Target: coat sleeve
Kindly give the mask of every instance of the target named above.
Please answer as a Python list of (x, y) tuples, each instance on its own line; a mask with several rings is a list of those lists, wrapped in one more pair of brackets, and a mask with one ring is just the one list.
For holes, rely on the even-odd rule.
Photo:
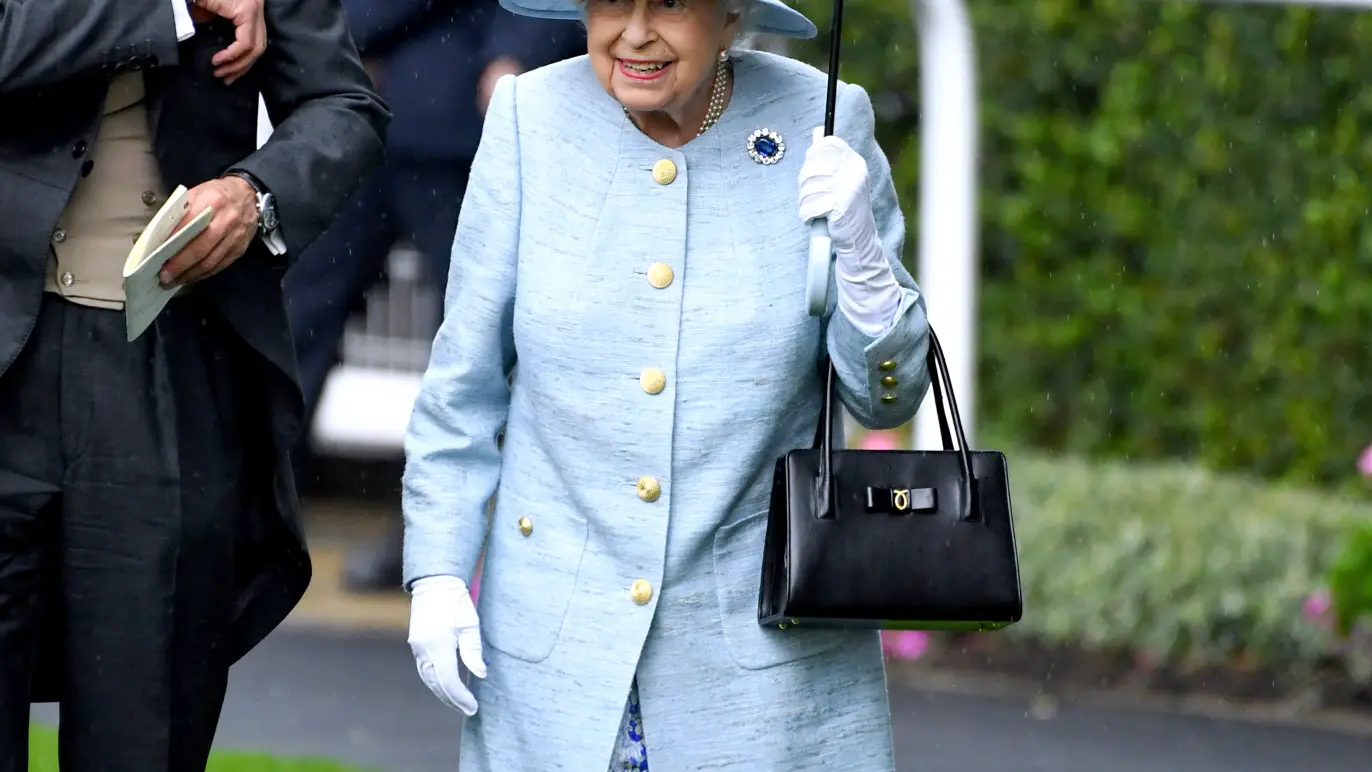
[(0, 95), (54, 85), (69, 79), (98, 74), (115, 74), (115, 67), (125, 68), (135, 61), (139, 67), (176, 65), (178, 61), (178, 38), (171, 0), (0, 0)]
[(274, 130), (261, 148), (231, 168), (251, 173), (273, 193), (280, 221), (279, 231), (292, 260), (328, 227), (367, 174), (382, 162), (391, 113), (373, 89), (346, 27), (339, 0), (273, 0), (265, 4), (269, 47), (255, 66), (269, 68), (262, 80), (262, 96)]
[(448, 575), (471, 581), (487, 527), (487, 505), (496, 490), (502, 469), (497, 437), (507, 419), (510, 396), (509, 380), (516, 358), (512, 329), (518, 250), (520, 206), (520, 166), (515, 98), (515, 76), (505, 76), (499, 80), (490, 102), (454, 238), (443, 317), (407, 430), (402, 495), (404, 523), (404, 587), (426, 576)]
[(930, 377), (926, 362), (929, 329), (924, 298), (913, 278), (900, 262), (906, 227), (894, 186), (889, 162), (875, 140), (875, 115), (869, 97), (861, 86), (846, 83), (840, 90), (836, 109), (835, 132), (865, 159), (868, 167), (871, 199), (881, 243), (901, 288), (902, 300), (894, 322), (881, 336), (872, 337), (859, 330), (837, 309), (832, 278), (825, 336), (827, 349), (838, 377), (838, 393), (844, 405), (859, 423), (868, 429), (893, 428), (911, 421), (929, 389)]

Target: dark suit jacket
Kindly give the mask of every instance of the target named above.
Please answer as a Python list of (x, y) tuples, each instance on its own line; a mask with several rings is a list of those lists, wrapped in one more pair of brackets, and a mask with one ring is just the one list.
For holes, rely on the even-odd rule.
[(380, 63), (379, 91), (396, 116), (389, 132), (389, 155), (423, 161), (454, 161), (467, 166), (474, 155), (484, 122), (477, 103), (478, 81), (489, 63), (502, 56), (512, 57), (529, 70), (586, 52), (585, 34), (579, 23), (536, 19), (513, 14), (500, 7), (497, 0), (342, 0), (350, 30), (364, 58)]
[[(326, 227), (364, 175), (381, 162), (389, 112), (371, 87), (349, 35), (337, 0), (267, 0), (268, 50), (231, 88), (213, 78), (210, 58), (233, 39), (232, 26), (222, 21), (199, 26), (194, 37), (178, 45), (170, 0), (0, 0), (0, 283), (0, 378), (16, 357), (33, 328), (41, 303), (50, 235), (75, 186), (86, 151), (97, 129), (110, 74), (145, 69), (155, 153), (165, 184), (193, 186), (233, 168), (245, 169), (264, 182), (276, 196), (288, 258), (276, 258), (258, 242), (228, 270), (201, 284), (197, 291), (214, 298), (224, 317), (260, 357), (242, 382), (262, 397), (259, 464), (239, 553), (249, 557), (237, 576), (239, 597), (233, 644), (237, 660), (280, 623), (302, 596), (311, 576), (287, 453), (300, 428), (302, 407), (280, 285), (288, 259), (310, 244)], [(258, 92), (263, 95), (275, 128), (269, 143), (256, 150)], [(40, 677), (35, 702), (54, 698), (53, 685)]]

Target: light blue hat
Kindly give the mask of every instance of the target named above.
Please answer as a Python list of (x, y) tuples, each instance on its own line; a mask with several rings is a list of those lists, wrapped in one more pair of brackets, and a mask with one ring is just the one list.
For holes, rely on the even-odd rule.
[[(809, 39), (816, 36), (817, 28), (807, 17), (786, 5), (782, 0), (750, 0), (752, 7), (749, 19), (749, 29), (757, 32), (795, 38)], [(530, 17), (561, 20), (579, 20), (583, 19), (582, 10), (574, 0), (498, 0), (501, 6), (512, 13)]]

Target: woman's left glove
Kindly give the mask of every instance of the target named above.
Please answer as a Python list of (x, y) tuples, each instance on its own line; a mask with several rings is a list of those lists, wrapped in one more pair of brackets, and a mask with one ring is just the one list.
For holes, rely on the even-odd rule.
[(874, 338), (888, 329), (900, 307), (901, 291), (881, 243), (871, 203), (869, 175), (865, 159), (838, 136), (825, 136), (818, 126), (799, 173), (799, 214), (803, 222), (826, 217), (836, 257), (836, 269), (839, 310), (863, 332)]
[(454, 576), (431, 576), (416, 581), (411, 591), (411, 614), (408, 640), (422, 681), (439, 700), (467, 716), (473, 716), (477, 710), (477, 701), (461, 679), (458, 666), (459, 654), (462, 662), (475, 677), (484, 678), (486, 674), (477, 612), (465, 582)]

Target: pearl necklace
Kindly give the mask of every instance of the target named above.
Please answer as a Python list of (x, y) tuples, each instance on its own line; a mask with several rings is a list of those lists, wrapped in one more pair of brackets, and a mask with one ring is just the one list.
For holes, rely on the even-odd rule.
[[(696, 136), (699, 137), (716, 124), (726, 107), (729, 73), (728, 56), (721, 55), (718, 62), (709, 105), (706, 116)], [(626, 106), (624, 110), (626, 117), (631, 114)]]
[(712, 90), (711, 97), (705, 120), (697, 134), (699, 137), (719, 120), (726, 105), (726, 98), (729, 76), (729, 68), (727, 56), (721, 55), (717, 65), (716, 75)]

